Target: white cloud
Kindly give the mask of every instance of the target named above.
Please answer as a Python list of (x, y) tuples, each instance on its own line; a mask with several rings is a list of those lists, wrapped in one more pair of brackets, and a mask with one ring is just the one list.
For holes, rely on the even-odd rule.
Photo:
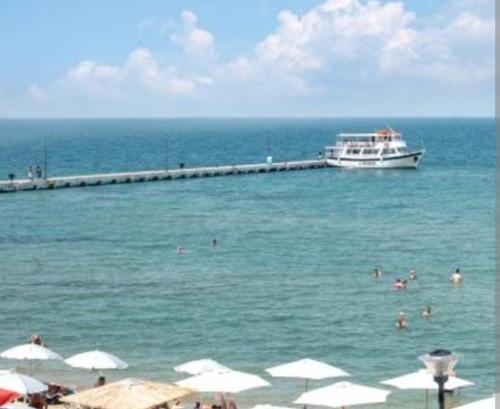
[(417, 29), (415, 13), (407, 10), (402, 2), (390, 2), (350, 0), (327, 0), (300, 16), (286, 9), (278, 14), (278, 28), (257, 45), (253, 54), (249, 56), (240, 56), (226, 67), (243, 80), (260, 81), (264, 89), (270, 89), (287, 94), (305, 94), (335, 91), (335, 86), (344, 86), (348, 83), (384, 83), (384, 78), (421, 78), (443, 84), (460, 82), (469, 83), (483, 82), (492, 78), (494, 71), (493, 53), (494, 19), (483, 19), (471, 12), (463, 12), (443, 26), (429, 26)]
[(46, 91), (41, 88), (36, 84), (33, 84), (28, 87), (27, 92), (31, 99), (38, 102), (44, 102), (48, 100), (49, 100), (49, 95)]
[(494, 72), (494, 39), (495, 27), (493, 19), (483, 19), (469, 12), (463, 12), (452, 21), (444, 27), (432, 27), (419, 31), (409, 29), (401, 32), (390, 40), (384, 47), (381, 53), (380, 62), (381, 69), (388, 74), (395, 74), (405, 77), (423, 77), (446, 83), (455, 83), (459, 82), (470, 83), (482, 82), (493, 78)]
[(271, 34), (263, 41), (257, 45), (256, 54), (258, 63), (275, 64), (282, 69), (294, 71), (302, 71), (317, 70), (327, 68), (330, 64), (358, 58), (373, 50), (374, 45), (378, 45), (386, 41), (403, 29), (415, 18), (414, 14), (406, 11), (402, 3), (392, 3), (382, 4), (373, 0), (364, 5), (357, 0), (328, 0), (301, 16), (296, 15), (290, 11), (282, 11), (278, 17), (279, 25), (275, 33)]
[(208, 31), (197, 26), (198, 18), (193, 12), (187, 10), (182, 12), (181, 16), (182, 20), (182, 25), (180, 30), (173, 32), (170, 36), (170, 40), (184, 51), (188, 55), (196, 57), (202, 57), (213, 56), (214, 50), (214, 36)]
[(84, 95), (108, 99), (122, 100), (129, 98), (131, 90), (141, 92), (145, 91), (166, 97), (177, 95), (194, 95), (200, 87), (212, 85), (213, 81), (209, 77), (197, 76), (192, 77), (180, 75), (174, 66), (162, 66), (149, 49), (137, 48), (130, 53), (123, 65), (119, 66), (104, 65), (88, 60), (82, 61), (69, 71), (63, 83), (70, 86), (74, 90)]
[[(146, 48), (137, 48), (131, 51), (122, 63), (108, 64), (87, 59), (80, 62), (70, 69), (56, 87), (41, 87), (34, 85), (27, 91), (33, 100), (41, 100), (49, 95), (52, 102), (58, 93), (62, 100), (69, 92), (86, 98), (128, 104), (144, 100), (155, 101), (175, 101), (174, 107), (182, 100), (189, 102), (186, 109), (190, 109), (195, 98), (208, 104), (218, 105), (224, 99), (230, 109), (245, 106), (249, 100), (258, 108), (267, 105), (272, 110), (276, 105), (307, 101), (338, 101), (340, 105), (343, 98), (363, 98), (367, 94), (375, 95), (394, 86), (399, 86), (399, 94), (404, 96), (441, 86), (456, 90), (458, 86), (482, 85), (492, 83), (494, 72), (494, 18), (468, 10), (458, 9), (473, 0), (452, 0), (454, 13), (443, 13), (437, 18), (428, 17), (419, 19), (415, 13), (407, 9), (403, 1), (349, 0), (327, 0), (301, 14), (286, 9), (278, 13), (276, 29), (269, 33), (248, 52), (224, 59), (218, 54), (213, 34), (200, 26), (197, 14), (187, 10), (182, 13), (178, 21), (168, 21), (169, 40), (178, 48), (176, 53), (153, 52)], [(147, 29), (152, 23), (145, 19), (139, 26)], [(483, 5), (489, 7), (491, 0), (479, 0)]]

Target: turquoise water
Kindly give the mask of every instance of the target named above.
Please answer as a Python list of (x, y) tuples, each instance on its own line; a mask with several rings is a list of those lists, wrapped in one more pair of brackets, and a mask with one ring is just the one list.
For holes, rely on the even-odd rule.
[[(186, 165), (262, 162), (270, 149), (276, 160), (312, 157), (340, 131), (369, 131), (389, 123), (403, 132), (410, 145), (424, 144), (428, 153), (418, 171), (354, 171), (327, 169), (287, 173), (32, 192), (0, 196), (0, 300), (0, 350), (24, 342), (32, 332), (39, 332), (51, 348), (65, 356), (100, 346), (130, 363), (130, 370), (108, 375), (114, 379), (132, 375), (172, 382), (182, 378), (171, 367), (191, 359), (211, 357), (230, 367), (266, 376), (263, 368), (305, 357), (321, 359), (354, 374), (352, 381), (375, 386), (378, 381), (419, 369), (418, 355), (442, 346), (459, 354), (458, 375), (477, 384), (462, 390), (453, 402), (466, 402), (491, 395), (494, 388), (494, 212), (495, 143), (493, 119), (187, 120), (120, 120), (0, 121), (0, 177), (12, 172), (24, 177), (26, 164), (43, 164), (43, 135), (48, 137), (50, 175), (157, 168), (185, 161)], [(290, 405), (302, 390), (302, 381), (271, 379), (273, 387), (242, 393), (236, 400), (244, 407), (256, 402)], [(45, 379), (83, 385), (93, 382), (95, 375), (54, 364), (42, 364), (30, 369)], [(386, 408), (422, 408), (423, 392), (398, 391), (390, 397)], [(391, 290), (392, 281), (416, 267), (419, 276), (404, 293)], [(447, 281), (450, 272), (460, 266), (466, 280), (461, 288), (452, 288)], [(394, 327), (398, 311), (408, 314), (410, 329), (402, 332)], [(429, 303), (436, 310), (434, 319), (422, 321), (419, 311)], [(385, 270), (383, 279), (375, 282), (370, 273), (375, 265)], [(190, 251), (180, 256), (174, 251), (178, 244)], [(311, 383), (311, 387), (329, 384), (332, 380)], [(220, 244), (215, 250), (210, 242), (216, 236)], [(0, 367), (8, 367), (19, 363), (2, 361)]]

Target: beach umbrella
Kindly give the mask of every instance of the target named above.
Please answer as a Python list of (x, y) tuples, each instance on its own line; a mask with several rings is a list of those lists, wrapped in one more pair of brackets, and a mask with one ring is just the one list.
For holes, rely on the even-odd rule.
[(69, 358), (64, 361), (67, 365), (77, 368), (82, 368), (92, 370), (117, 369), (124, 369), (128, 367), (128, 364), (117, 357), (113, 355), (103, 351), (96, 350), (82, 353), (75, 355)]
[[(405, 375), (380, 382), (382, 384), (396, 387), (400, 389), (414, 389), (437, 390), (438, 386), (434, 379), (433, 375), (425, 369), (421, 369), (421, 370)], [(451, 390), (463, 387), (474, 385), (474, 383), (469, 381), (458, 378), (454, 376), (450, 376), (444, 386), (446, 390)]]
[(130, 378), (109, 384), (91, 389), (72, 395), (61, 398), (62, 402), (90, 408), (109, 409), (150, 409), (190, 395), (193, 391), (189, 389), (172, 385), (153, 382), (137, 379)]
[(18, 393), (19, 394), (24, 395), (44, 392), (48, 390), (48, 386), (42, 382), (32, 377), (18, 373), (14, 371), (2, 371), (0, 374), (0, 388)]
[(366, 404), (382, 403), (386, 401), (387, 397), (391, 392), (386, 390), (359, 385), (348, 382), (337, 382), (335, 384), (306, 392), (301, 395), (294, 403), (298, 404), (324, 406), (335, 408), (344, 408), (351, 406)]
[(265, 369), (269, 374), (274, 377), (298, 378), (318, 380), (334, 377), (345, 377), (350, 376), (348, 373), (334, 366), (312, 359), (307, 358)]
[(467, 404), (466, 405), (455, 408), (456, 409), (495, 409), (495, 397), (491, 397), (491, 398), (484, 399)]
[(231, 370), (227, 370), (223, 371), (214, 371), (208, 372), (198, 375), (176, 382), (177, 385), (193, 389), (199, 392), (211, 392), (234, 393), (238, 393), (247, 390), (260, 387), (270, 386), (269, 383), (259, 376), (243, 372)]
[(190, 361), (174, 367), (175, 372), (187, 373), (191, 375), (199, 375), (207, 372), (216, 371), (226, 371), (231, 369), (211, 359), (202, 359), (198, 360)]
[(61, 356), (47, 348), (43, 346), (31, 343), (17, 346), (6, 350), (0, 353), (0, 357), (5, 359), (28, 360), (62, 360)]
[(259, 404), (255, 406), (250, 409), (293, 409), (293, 408), (278, 406), (276, 406), (268, 404)]
[[(421, 369), (421, 370), (405, 375), (380, 382), (382, 384), (392, 386), (401, 389), (417, 389), (426, 390), (426, 407), (428, 407), (428, 390), (437, 390), (438, 386), (434, 379), (433, 375), (427, 369)], [(447, 390), (452, 390), (463, 387), (474, 385), (472, 382), (458, 378), (454, 376), (450, 376), (444, 387)]]
[(13, 404), (9, 404), (2, 406), (0, 406), (0, 409), (36, 409), (24, 403), (17, 402)]
[(22, 396), (23, 395), (13, 391), (0, 388), (0, 405), (5, 405)]
[(319, 380), (334, 377), (345, 377), (350, 376), (348, 373), (336, 367), (313, 359), (307, 358), (265, 369), (272, 377), (298, 378), (305, 379), (305, 390), (307, 390), (309, 380)]

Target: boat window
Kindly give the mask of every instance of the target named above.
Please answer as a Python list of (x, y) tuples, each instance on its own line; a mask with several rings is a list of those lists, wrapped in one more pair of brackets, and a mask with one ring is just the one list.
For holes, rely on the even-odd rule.
[(392, 148), (391, 149), (387, 148), (384, 148), (383, 150), (383, 154), (395, 154), (396, 152), (396, 150)]
[(378, 154), (379, 150), (377, 149), (364, 149), (363, 153), (366, 155), (374, 155)]
[(406, 148), (400, 148), (398, 149), (399, 153), (406, 153), (407, 152)]

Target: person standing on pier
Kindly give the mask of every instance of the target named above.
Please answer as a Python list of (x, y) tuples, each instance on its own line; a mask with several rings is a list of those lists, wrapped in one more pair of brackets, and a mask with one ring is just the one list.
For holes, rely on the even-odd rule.
[(38, 165), (37, 164), (35, 171), (37, 179), (38, 178), (42, 178), (42, 170), (40, 166)]
[(33, 180), (33, 169), (31, 165), (29, 165), (27, 171), (28, 179)]

